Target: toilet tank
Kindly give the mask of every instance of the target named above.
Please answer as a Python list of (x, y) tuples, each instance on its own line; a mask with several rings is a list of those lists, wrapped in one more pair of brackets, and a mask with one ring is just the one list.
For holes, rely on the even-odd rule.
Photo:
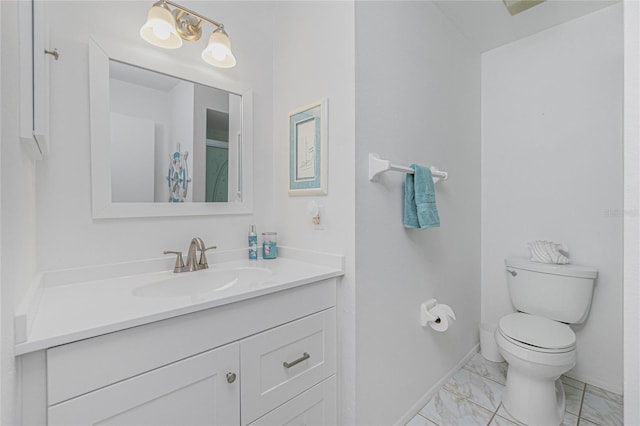
[(596, 269), (588, 267), (570, 264), (564, 265), (537, 263), (521, 258), (509, 258), (505, 260), (508, 289), (512, 304), (519, 311), (567, 323), (581, 323), (585, 321), (591, 304), (594, 283), (598, 273)]

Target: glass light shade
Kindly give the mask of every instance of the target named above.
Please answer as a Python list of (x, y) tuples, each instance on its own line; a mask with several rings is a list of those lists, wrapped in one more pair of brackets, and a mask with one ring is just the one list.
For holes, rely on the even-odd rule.
[(202, 59), (211, 65), (222, 68), (230, 68), (236, 66), (236, 60), (231, 50), (231, 45), (227, 33), (221, 28), (217, 28), (212, 34), (209, 39), (208, 44), (204, 51), (202, 53)]
[(140, 28), (140, 35), (143, 39), (151, 44), (161, 48), (174, 49), (181, 47), (182, 43), (181, 37), (176, 33), (175, 20), (169, 9), (156, 3), (149, 11), (146, 23)]

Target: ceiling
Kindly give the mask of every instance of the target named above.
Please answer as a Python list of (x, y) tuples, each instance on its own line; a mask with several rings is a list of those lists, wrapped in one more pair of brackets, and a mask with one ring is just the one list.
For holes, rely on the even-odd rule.
[(577, 18), (620, 2), (619, 0), (548, 0), (516, 15), (511, 16), (501, 0), (436, 0), (434, 2), (449, 20), (482, 52), (504, 45), (546, 29)]

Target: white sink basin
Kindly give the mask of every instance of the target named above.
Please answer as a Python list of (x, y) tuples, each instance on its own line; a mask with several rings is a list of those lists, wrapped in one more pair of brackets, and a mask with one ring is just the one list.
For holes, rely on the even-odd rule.
[(214, 292), (222, 291), (241, 286), (246, 287), (263, 283), (272, 277), (273, 271), (265, 268), (255, 267), (232, 267), (228, 268), (212, 268), (193, 272), (173, 273), (160, 276), (159, 280), (136, 287), (131, 291), (134, 296), (145, 298), (166, 298), (186, 296), (200, 296)]

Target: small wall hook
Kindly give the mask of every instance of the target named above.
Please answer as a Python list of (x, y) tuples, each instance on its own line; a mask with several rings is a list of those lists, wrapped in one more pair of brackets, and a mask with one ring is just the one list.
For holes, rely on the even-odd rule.
[(45, 49), (43, 53), (51, 55), (55, 58), (56, 62), (59, 58), (60, 54), (56, 47), (52, 51), (50, 50)]

